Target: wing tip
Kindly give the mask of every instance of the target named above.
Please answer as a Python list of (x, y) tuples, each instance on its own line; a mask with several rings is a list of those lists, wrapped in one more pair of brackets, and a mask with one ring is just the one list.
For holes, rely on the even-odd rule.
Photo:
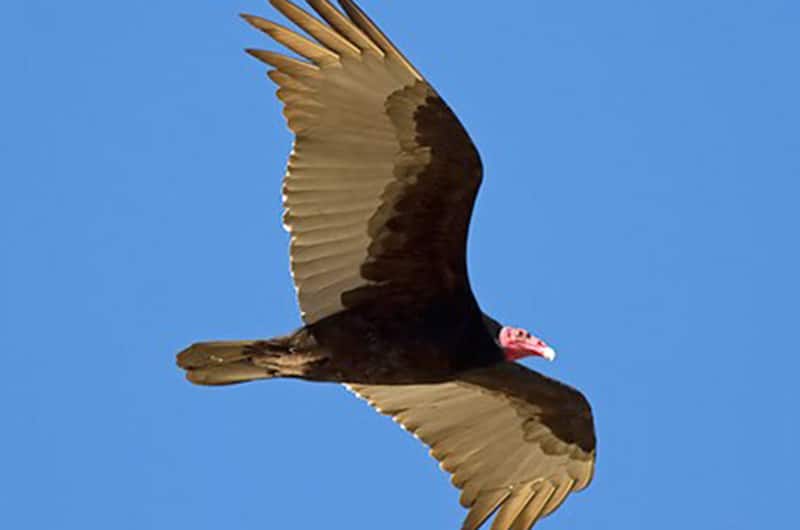
[(253, 14), (247, 13), (239, 13), (239, 17), (252, 26), (261, 29), (258, 24), (262, 24), (268, 21), (262, 17)]

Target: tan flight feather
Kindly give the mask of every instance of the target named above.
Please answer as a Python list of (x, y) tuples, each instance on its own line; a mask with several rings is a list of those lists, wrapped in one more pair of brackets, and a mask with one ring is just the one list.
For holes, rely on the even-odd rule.
[(349, 16), (358, 27), (365, 33), (387, 54), (392, 56), (405, 66), (418, 80), (423, 80), (423, 77), (410, 62), (367, 15), (353, 2), (349, 0), (340, 0), (339, 2)]
[(301, 79), (305, 77), (312, 78), (319, 78), (319, 68), (315, 65), (286, 56), (282, 54), (270, 51), (257, 49), (247, 49), (246, 52), (259, 60), (293, 77)]
[(360, 49), (340, 34), (333, 30), (328, 26), (322, 23), (300, 7), (287, 0), (270, 0), (271, 4), (288, 18), (302, 28), (322, 44), (340, 55), (358, 56), (362, 53)]
[(462, 526), (462, 530), (477, 530), (511, 494), (511, 491), (507, 489), (501, 489), (481, 497), (471, 508)]
[(242, 17), (253, 26), (267, 34), (277, 41), (296, 53), (310, 60), (320, 66), (335, 64), (339, 62), (339, 56), (331, 50), (304, 37), (281, 25), (255, 15), (243, 14)]
[(308, 0), (308, 2), (317, 13), (334, 29), (343, 35), (363, 52), (373, 53), (381, 57), (385, 55), (383, 51), (350, 20), (326, 0)]

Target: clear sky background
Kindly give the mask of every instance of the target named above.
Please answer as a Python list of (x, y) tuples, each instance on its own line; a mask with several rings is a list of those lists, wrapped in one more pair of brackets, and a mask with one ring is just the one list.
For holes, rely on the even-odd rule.
[[(2, 355), (0, 462), (0, 527), (104, 529), (457, 528), (463, 516), (455, 491), (421, 444), (336, 385), (275, 381), (217, 389), (190, 386), (173, 364), (176, 351), (199, 339), (266, 337), (291, 330), (300, 323), (288, 272), (287, 237), (280, 225), (280, 180), (291, 139), (261, 65), (240, 51), (246, 47), (270, 47), (267, 39), (236, 18), (239, 11), (275, 16), (267, 4), (257, 0), (130, 2), (14, 0), (3, 4), (0, 25), (0, 340)], [(558, 361), (525, 363), (582, 389), (593, 403), (600, 446), (595, 482), (540, 525), (544, 529), (788, 528), (796, 522), (799, 340), (800, 52), (800, 2), (771, 0), (450, 2), (361, 0), (363, 5), (457, 111), (482, 153), (486, 174), (470, 236), (470, 272), (482, 307), (504, 322), (528, 326), (556, 346)]]

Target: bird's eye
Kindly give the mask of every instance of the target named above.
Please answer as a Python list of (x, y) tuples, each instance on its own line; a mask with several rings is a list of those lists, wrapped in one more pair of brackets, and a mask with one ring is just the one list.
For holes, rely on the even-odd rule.
[(526, 338), (530, 339), (532, 336), (530, 332), (527, 332), (526, 334)]
[(521, 338), (525, 336), (525, 332), (522, 330), (516, 330), (518, 331), (516, 333), (517, 337)]

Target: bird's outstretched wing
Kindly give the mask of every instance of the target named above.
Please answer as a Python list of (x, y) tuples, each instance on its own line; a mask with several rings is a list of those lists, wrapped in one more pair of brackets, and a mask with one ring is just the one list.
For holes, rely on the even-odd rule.
[(276, 68), (268, 74), (279, 86), (277, 94), (285, 106), (284, 113), (295, 139), (283, 185), (284, 223), (291, 235), (291, 269), (304, 321), (309, 324), (341, 310), (375, 302), (391, 311), (422, 306), (434, 298), (469, 291), (465, 251), (469, 221), (483, 171), (476, 148), (452, 111), (400, 52), (351, 0), (340, 0), (344, 13), (325, 0), (308, 0), (320, 20), (287, 0), (271, 0), (272, 5), (306, 32), (311, 39), (262, 18), (245, 15), (247, 21), (307, 60), (299, 60), (269, 51), (249, 50), (250, 54)]
[(490, 367), (469, 371), (452, 382), (427, 385), (349, 385), (350, 389), (382, 413), (390, 416), (430, 447), (430, 452), (452, 476), (452, 483), (462, 491), (461, 504), (470, 510), (462, 528), (476, 530), (499, 508), (491, 530), (528, 530), (539, 519), (554, 511), (570, 493), (585, 488), (592, 479), (595, 457), (595, 438), (591, 410), (587, 401), (578, 391), (515, 363), (501, 363)]

